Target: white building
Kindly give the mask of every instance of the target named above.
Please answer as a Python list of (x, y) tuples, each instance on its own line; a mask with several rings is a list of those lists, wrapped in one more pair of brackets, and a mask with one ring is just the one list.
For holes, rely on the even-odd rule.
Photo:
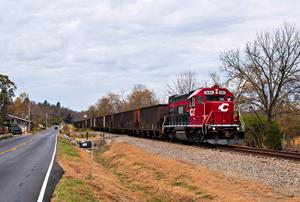
[(31, 127), (31, 123), (32, 123), (30, 120), (24, 119), (10, 114), (6, 114), (6, 121), (10, 126), (15, 125), (19, 126), (22, 130), (24, 132), (29, 132)]

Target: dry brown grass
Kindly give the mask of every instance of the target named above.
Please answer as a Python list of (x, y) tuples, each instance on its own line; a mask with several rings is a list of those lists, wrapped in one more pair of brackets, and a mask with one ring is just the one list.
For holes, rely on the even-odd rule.
[(108, 170), (118, 176), (120, 182), (129, 189), (142, 195), (145, 201), (296, 201), (300, 198), (287, 198), (275, 192), (269, 187), (255, 182), (236, 180), (227, 177), (220, 173), (208, 170), (207, 168), (190, 165), (186, 163), (169, 159), (163, 157), (150, 154), (139, 148), (122, 143), (112, 145), (103, 151), (99, 152), (96, 159), (100, 163)]

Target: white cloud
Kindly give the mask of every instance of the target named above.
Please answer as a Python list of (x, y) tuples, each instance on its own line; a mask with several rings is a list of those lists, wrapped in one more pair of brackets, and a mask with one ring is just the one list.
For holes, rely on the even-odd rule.
[(33, 99), (41, 101), (46, 99), (52, 102), (59, 101), (66, 105), (78, 110), (85, 109), (108, 91), (118, 91), (131, 88), (135, 83), (143, 83), (159, 92), (180, 71), (190, 69), (198, 72), (199, 80), (203, 80), (207, 78), (209, 71), (217, 71), (221, 65), (219, 61), (219, 54), (225, 50), (242, 47), (246, 42), (254, 38), (256, 32), (270, 29), (284, 22), (298, 22), (300, 18), (299, 10), (300, 4), (295, 0), (260, 1), (256, 0), (250, 1), (190, 0), (186, 1), (176, 0), (111, 0), (95, 1), (63, 0), (43, 1), (39, 0), (9, 1), (0, 0), (0, 73), (8, 74), (18, 85), (18, 92), (27, 91)]

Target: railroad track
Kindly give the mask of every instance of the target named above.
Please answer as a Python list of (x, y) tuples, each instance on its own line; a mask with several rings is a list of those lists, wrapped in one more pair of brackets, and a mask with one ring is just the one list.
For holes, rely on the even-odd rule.
[(300, 161), (300, 153), (295, 152), (277, 151), (279, 150), (264, 149), (254, 148), (242, 146), (226, 145), (217, 145), (213, 148), (216, 148), (228, 151), (232, 151), (237, 152), (250, 154), (264, 156), (272, 157), (276, 158), (287, 159), (296, 161)]
[[(204, 148), (217, 149), (218, 149), (226, 151), (238, 152), (242, 153), (255, 155), (260, 156), (266, 156), (275, 158), (286, 159), (300, 162), (300, 152), (291, 152), (276, 150), (266, 149), (262, 149), (251, 147), (235, 145), (217, 145), (205, 144), (201, 146)], [(177, 144), (181, 144), (199, 148), (199, 144), (197, 147), (193, 144), (182, 141), (175, 141), (177, 142), (171, 141), (167, 141), (169, 142)], [(110, 138), (114, 138), (119, 136), (120, 135), (109, 133), (105, 133), (110, 135)], [(145, 138), (148, 139), (158, 141), (162, 141), (161, 139)], [(138, 138), (142, 138), (144, 137), (134, 136), (134, 137)]]

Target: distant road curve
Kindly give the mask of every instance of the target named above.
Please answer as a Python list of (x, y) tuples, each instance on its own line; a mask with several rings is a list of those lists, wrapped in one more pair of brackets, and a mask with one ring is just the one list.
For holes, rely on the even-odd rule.
[(55, 145), (57, 144), (57, 130), (52, 128), (33, 135), (17, 137), (6, 140), (0, 142), (0, 201), (11, 202), (32, 202), (37, 201), (42, 189), (50, 163), (53, 157)]

